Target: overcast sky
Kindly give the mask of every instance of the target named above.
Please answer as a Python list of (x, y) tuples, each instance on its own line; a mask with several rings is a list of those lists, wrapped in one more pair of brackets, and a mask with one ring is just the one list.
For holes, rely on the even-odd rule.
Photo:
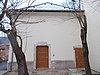
[[(36, 0), (32, 5), (32, 6), (35, 5), (47, 2), (55, 3), (56, 4), (60, 4), (64, 1), (66, 0)], [(28, 5), (28, 1), (30, 0), (25, 0), (25, 3), (22, 3), (20, 7), (24, 7), (24, 6)], [(31, 4), (33, 0), (31, 0), (30, 3)]]
[(50, 2), (55, 3), (59, 3), (65, 0), (37, 0), (33, 3), (39, 3)]
[(56, 3), (64, 1), (62, 0), (37, 0), (37, 1), (41, 2), (39, 1), (50, 2), (48, 1)]

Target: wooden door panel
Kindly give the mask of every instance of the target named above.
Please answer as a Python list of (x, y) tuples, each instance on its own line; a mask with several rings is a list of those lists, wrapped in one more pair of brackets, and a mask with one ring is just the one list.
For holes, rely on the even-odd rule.
[(40, 62), (42, 61), (47, 62), (48, 58), (41, 58), (43, 57), (39, 58), (36, 60)]
[(40, 62), (38, 63), (36, 68), (48, 68), (48, 66), (46, 64), (48, 63), (44, 64), (44, 62)]
[(36, 68), (48, 68), (48, 61), (49, 57), (48, 54), (48, 46), (37, 46), (36, 49)]
[(81, 48), (75, 48), (75, 52), (76, 64), (76, 68), (84, 68), (85, 67), (84, 62), (84, 61), (83, 57), (84, 59), (83, 54), (83, 49)]

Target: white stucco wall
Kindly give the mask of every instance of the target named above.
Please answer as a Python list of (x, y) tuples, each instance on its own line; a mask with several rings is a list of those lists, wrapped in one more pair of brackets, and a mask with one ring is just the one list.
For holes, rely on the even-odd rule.
[[(27, 61), (34, 61), (34, 54), (35, 48), (34, 48), (37, 43), (42, 43), (46, 42), (46, 43), (50, 44), (51, 58), (51, 60), (75, 60), (75, 56), (73, 48), (73, 46), (76, 46), (81, 45), (80, 36), (80, 29), (78, 21), (74, 18), (75, 19), (69, 19), (74, 17), (73, 14), (69, 14), (62, 12), (59, 13), (55, 12), (56, 13), (51, 12), (43, 13), (45, 12), (39, 13), (41, 12), (32, 12), (31, 14), (27, 14), (27, 15), (21, 18), (21, 20), (27, 20), (25, 21), (36, 22), (33, 24), (22, 24), (18, 26), (17, 27), (19, 34), (24, 38), (23, 41), (23, 49), (25, 52)], [(84, 5), (85, 13), (87, 17), (88, 29), (88, 37), (87, 41), (88, 41), (90, 56), (89, 54), (91, 68), (99, 72), (100, 72), (100, 58), (99, 60), (100, 54), (100, 41), (100, 33), (99, 35), (100, 29), (100, 11), (98, 8), (97, 10), (93, 9), (92, 5), (88, 4), (88, 1), (84, 2), (83, 1)], [(40, 23), (35, 23), (40, 21), (44, 21)], [(52, 55), (54, 54), (55, 56)]]
[[(73, 48), (73, 46), (76, 46), (81, 45), (80, 36), (80, 27), (78, 22), (74, 15), (72, 13), (62, 12), (31, 12), (33, 13), (28, 13), (27, 16), (22, 17), (21, 20), (25, 20), (27, 21), (34, 22), (36, 23), (34, 24), (22, 24), (18, 26), (17, 25), (18, 32), (20, 32), (19, 34), (24, 38), (23, 41), (24, 41), (23, 44), (23, 49), (25, 52), (27, 61), (34, 61), (34, 53), (35, 49), (34, 51), (35, 44), (39, 43), (43, 42), (41, 43), (45, 42), (50, 45), (50, 50), (51, 54), (50, 56), (51, 60), (75, 60), (75, 54)], [(38, 21), (42, 21), (44, 22), (37, 23), (35, 22), (40, 22)], [(53, 56), (54, 55), (56, 56)]]
[[(21, 21), (26, 20), (24, 21), (35, 22), (32, 24), (21, 24), (17, 26), (18, 32), (23, 38), (23, 51), (25, 51), (27, 61), (34, 61), (34, 57), (35, 45), (38, 43), (45, 43), (45, 42), (50, 45), (50, 53), (51, 51), (50, 59), (53, 60), (74, 60), (75, 62), (75, 54), (73, 48), (73, 46), (76, 46), (81, 45), (80, 34), (80, 27), (78, 22), (74, 15), (70, 13), (62, 12), (43, 12), (34, 12), (26, 14), (26, 16), (20, 18)], [(99, 22), (100, 16), (99, 11), (95, 11), (89, 6), (87, 6), (85, 13), (87, 17), (88, 31), (88, 39), (87, 37), (88, 44), (90, 55), (89, 54), (91, 68), (99, 72), (100, 72), (100, 66), (99, 68), (100, 62), (99, 56), (100, 58), (99, 48), (100, 50), (100, 34), (99, 36), (100, 28)], [(39, 22), (41, 23), (36, 23)], [(91, 10), (93, 11), (90, 11)], [(53, 56), (54, 55), (56, 56)]]
[(90, 60), (91, 68), (99, 72), (100, 72), (100, 58), (99, 60), (100, 54), (100, 33), (99, 35), (100, 29), (100, 9), (98, 5), (97, 6), (98, 0), (97, 2), (93, 2), (93, 0), (89, 0), (91, 1), (84, 2), (84, 8), (86, 13), (88, 24), (88, 42), (90, 54)]

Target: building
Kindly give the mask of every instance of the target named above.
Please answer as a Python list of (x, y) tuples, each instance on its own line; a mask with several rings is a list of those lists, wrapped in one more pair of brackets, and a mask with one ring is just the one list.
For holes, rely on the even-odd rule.
[(4, 60), (8, 60), (9, 50), (9, 41), (7, 37), (0, 37), (0, 58), (2, 58)]
[[(78, 48), (81, 51), (82, 48), (80, 36), (80, 26), (76, 17), (72, 11), (60, 10), (26, 10), (28, 11), (24, 11), (24, 12), (18, 20), (17, 24), (21, 24), (17, 26), (17, 28), (19, 35), (21, 35), (23, 39), (23, 51), (24, 51), (26, 56), (27, 62), (32, 62), (32, 68), (36, 69), (39, 68), (77, 68), (76, 60), (76, 56), (75, 52)], [(98, 58), (100, 55), (99, 51), (100, 47), (99, 46), (100, 42), (98, 42), (99, 40), (100, 35), (98, 34), (100, 25), (99, 24), (99, 16), (97, 15), (100, 15), (96, 10), (95, 13), (90, 12), (90, 14), (88, 14), (88, 12), (90, 8), (87, 8), (85, 12), (83, 11), (80, 13), (83, 14), (85, 13), (87, 17), (88, 27), (88, 39), (87, 39), (89, 47), (90, 57), (89, 55), (91, 68), (99, 72), (100, 72), (99, 61), (100, 61)], [(44, 64), (38, 64), (40, 63), (46, 63)], [(45, 60), (41, 59), (44, 58), (45, 58)], [(96, 18), (98, 19), (93, 19)], [(82, 67), (81, 65), (80, 67)], [(43, 52), (44, 51), (46, 52)]]
[[(24, 16), (21, 18), (19, 18), (17, 24), (22, 22), (23, 23), (17, 26), (18, 32), (18, 34), (22, 36), (23, 40), (23, 51), (25, 52), (27, 61), (29, 62), (33, 62), (33, 68), (74, 68), (76, 67), (75, 60), (75, 52), (74, 48), (82, 48), (81, 44), (80, 35), (80, 26), (76, 17), (74, 14), (75, 12), (82, 14), (85, 12), (83, 11), (76, 11), (56, 10), (27, 10), (20, 16)], [(46, 62), (41, 66), (38, 66), (41, 61), (42, 62), (43, 62), (42, 57), (43, 55), (43, 60), (44, 58)], [(47, 58), (46, 60), (45, 57)], [(38, 63), (36, 62), (40, 62)]]
[(9, 56), (9, 41), (7, 37), (0, 37), (0, 70), (1, 70), (5, 69), (3, 70), (7, 69), (7, 63)]

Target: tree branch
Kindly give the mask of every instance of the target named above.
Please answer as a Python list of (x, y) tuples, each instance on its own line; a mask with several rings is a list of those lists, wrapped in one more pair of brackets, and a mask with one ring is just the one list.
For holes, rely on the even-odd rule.
[(11, 15), (9, 12), (9, 10), (6, 10), (6, 16), (9, 18), (11, 27), (12, 27), (13, 32), (16, 32), (16, 28), (14, 24), (13, 23)]
[(17, 36), (20, 40), (20, 44), (21, 42), (20, 46), (22, 49), (22, 40), (21, 36), (17, 35)]
[(0, 15), (0, 22), (4, 16), (7, 4), (8, 0), (5, 0), (4, 6), (2, 10), (2, 13)]
[(17, 22), (25, 24), (34, 24), (38, 23), (45, 22), (44, 20), (35, 22), (31, 22), (19, 20), (17, 21), (15, 22)]

